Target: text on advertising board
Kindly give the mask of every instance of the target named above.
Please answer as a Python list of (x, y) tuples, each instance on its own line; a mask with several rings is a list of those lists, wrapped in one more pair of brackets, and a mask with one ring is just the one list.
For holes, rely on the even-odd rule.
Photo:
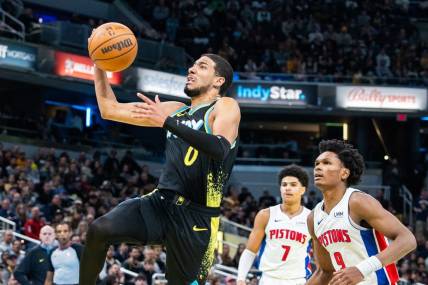
[(427, 93), (426, 89), (408, 88), (380, 87), (356, 86), (337, 86), (336, 102), (338, 107), (349, 108), (365, 108), (384, 109), (407, 110), (426, 110), (426, 99)]
[(261, 84), (259, 83), (241, 81), (233, 84), (231, 95), (240, 102), (244, 103), (269, 104), (278, 103), (278, 105), (305, 105), (314, 103), (312, 102), (316, 97), (316, 86), (312, 85), (296, 84), (288, 84), (266, 83)]
[(138, 68), (138, 89), (145, 92), (150, 92), (183, 98), (189, 98), (184, 92), (184, 88), (186, 83), (186, 78), (187, 77), (170, 73), (158, 71), (142, 68)]
[(23, 45), (13, 44), (0, 44), (0, 64), (4, 64), (7, 65), (20, 67), (25, 68), (34, 68), (36, 60), (36, 53), (35, 48)]
[[(88, 57), (77, 55), (61, 52), (56, 52), (55, 55), (56, 66), (55, 67), (55, 74), (62, 76), (68, 76), (82, 79), (93, 80), (95, 71), (94, 64), (90, 58)], [(108, 80), (112, 84), (120, 84), (121, 80), (121, 74), (118, 72), (106, 72)]]

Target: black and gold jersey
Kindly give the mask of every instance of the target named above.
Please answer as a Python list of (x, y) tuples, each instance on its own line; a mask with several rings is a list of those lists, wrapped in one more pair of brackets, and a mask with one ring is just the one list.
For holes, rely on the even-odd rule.
[[(158, 188), (172, 190), (185, 197), (195, 203), (209, 207), (219, 207), (223, 196), (223, 191), (231, 172), (237, 153), (237, 140), (231, 145), (231, 149), (227, 156), (223, 161), (214, 159), (202, 152), (189, 145), (187, 142), (168, 131), (167, 133), (166, 152), (166, 163), (159, 181)], [(208, 118), (214, 107), (215, 102), (208, 104), (204, 104), (190, 108), (190, 106), (184, 106), (171, 115), (181, 123), (193, 129), (211, 134), (212, 132), (210, 127)]]

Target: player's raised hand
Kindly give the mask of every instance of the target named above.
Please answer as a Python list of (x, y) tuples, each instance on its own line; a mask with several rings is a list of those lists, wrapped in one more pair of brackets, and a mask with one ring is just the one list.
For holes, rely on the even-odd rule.
[(138, 92), (137, 95), (144, 103), (133, 103), (135, 108), (131, 111), (133, 112), (132, 118), (139, 118), (148, 120), (153, 126), (158, 127), (163, 127), (164, 123), (168, 116), (168, 114), (162, 109), (161, 102), (157, 94), (154, 101), (144, 95)]
[(358, 269), (358, 268), (354, 266), (355, 267), (351, 267), (340, 270), (333, 273), (333, 278), (330, 280), (329, 285), (353, 285), (357, 284), (362, 281), (363, 281), (364, 278), (362, 274)]

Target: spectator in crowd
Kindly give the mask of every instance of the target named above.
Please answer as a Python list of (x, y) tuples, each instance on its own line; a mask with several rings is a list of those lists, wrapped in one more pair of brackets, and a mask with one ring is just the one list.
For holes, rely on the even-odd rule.
[(3, 235), (3, 239), (1, 243), (0, 244), (0, 254), (4, 253), (2, 252), (7, 252), (12, 253), (12, 248), (14, 237), (13, 231), (11, 230), (6, 230)]
[(141, 257), (141, 252), (139, 248), (134, 246), (134, 247), (131, 248), (131, 253), (130, 251), (129, 257), (123, 264), (123, 266), (124, 268), (137, 273), (141, 273), (143, 270), (143, 264), (140, 259)]
[(134, 280), (134, 284), (137, 285), (148, 285), (147, 280), (147, 279), (144, 275), (141, 275), (137, 276)]
[(54, 247), (55, 243), (55, 234), (54, 229), (50, 226), (46, 225), (41, 229), (39, 238), (42, 243), (28, 251), (26, 255), (22, 261), (18, 266), (14, 273), (16, 280), (22, 285), (43, 285), (46, 278), (46, 274), (48, 270), (48, 261), (49, 251)]
[(230, 267), (234, 266), (234, 263), (232, 257), (230, 255), (230, 246), (226, 244), (223, 244), (223, 251), (221, 255), (221, 264), (225, 266), (230, 266)]
[(2, 284), (8, 284), (8, 283), (12, 276), (17, 264), (17, 256), (13, 254), (11, 254), (7, 252), (3, 252), (2, 257), (4, 265), (1, 272)]
[(31, 210), (31, 218), (27, 220), (27, 221), (24, 226), (24, 234), (34, 239), (38, 239), (39, 237), (41, 228), (45, 225), (45, 222), (42, 220), (40, 212), (39, 207), (33, 207)]
[(114, 255), (115, 249), (114, 251), (114, 246), (110, 245), (106, 255), (106, 260), (103, 268), (100, 273), (99, 278), (99, 279), (103, 279), (107, 277), (108, 275), (108, 271), (111, 267), (111, 266), (115, 264), (121, 266), (121, 262), (116, 259), (115, 259)]
[(46, 275), (45, 285), (64, 285), (79, 284), (79, 269), (82, 246), (76, 244), (72, 244), (71, 241), (72, 230), (69, 224), (62, 222), (55, 226), (55, 231), (59, 246), (53, 249), (52, 249), (48, 257), (49, 267), (48, 271)]
[(19, 265), (25, 256), (25, 252), (21, 250), (23, 241), (15, 239), (12, 244), (12, 247), (11, 254), (15, 255), (17, 258), (16, 265)]

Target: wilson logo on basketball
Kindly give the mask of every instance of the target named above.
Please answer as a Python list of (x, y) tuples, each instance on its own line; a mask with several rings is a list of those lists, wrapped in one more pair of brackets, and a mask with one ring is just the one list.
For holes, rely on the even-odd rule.
[(101, 48), (102, 53), (105, 54), (115, 50), (121, 51), (123, 48), (127, 48), (132, 46), (133, 44), (132, 40), (128, 38), (124, 40), (113, 44), (105, 47)]

